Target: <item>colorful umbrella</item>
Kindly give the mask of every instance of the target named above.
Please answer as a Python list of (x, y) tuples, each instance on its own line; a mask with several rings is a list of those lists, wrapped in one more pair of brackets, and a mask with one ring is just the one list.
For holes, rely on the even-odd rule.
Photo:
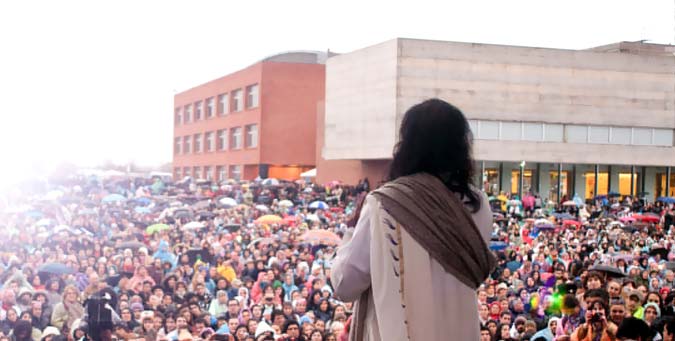
[(328, 245), (335, 245), (339, 244), (341, 240), (339, 236), (334, 233), (327, 230), (311, 230), (300, 236), (301, 241), (315, 245), (321, 244)]
[(272, 214), (268, 215), (264, 215), (260, 217), (254, 221), (256, 224), (275, 224), (280, 223), (284, 220), (282, 218), (276, 215), (270, 215)]
[(170, 225), (159, 223), (147, 227), (146, 229), (146, 233), (151, 234), (153, 234), (162, 231), (171, 229)]
[(318, 209), (325, 210), (329, 208), (329, 205), (322, 201), (315, 201), (311, 203), (310, 202), (309, 208), (312, 209)]

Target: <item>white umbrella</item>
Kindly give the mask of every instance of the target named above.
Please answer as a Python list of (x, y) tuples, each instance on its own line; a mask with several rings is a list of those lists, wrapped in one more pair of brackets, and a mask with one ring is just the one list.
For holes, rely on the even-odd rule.
[(278, 180), (274, 178), (269, 178), (262, 181), (262, 185), (267, 186), (277, 186), (280, 184), (279, 180)]
[(237, 203), (235, 199), (227, 197), (226, 197), (219, 199), (219, 203), (223, 206), (228, 207), (233, 207), (237, 206)]
[(37, 221), (35, 225), (39, 227), (41, 226), (46, 227), (46, 226), (50, 226), (52, 222), (51, 221), (49, 218), (44, 218)]
[(283, 200), (278, 203), (278, 205), (281, 207), (293, 207), (294, 205), (294, 203), (292, 201), (288, 200)]
[(206, 226), (201, 222), (193, 221), (183, 226), (182, 228), (186, 230), (191, 230), (204, 228)]
[(268, 212), (269, 210), (270, 209), (266, 206), (261, 204), (260, 205), (256, 205), (255, 208), (260, 211), (264, 212)]

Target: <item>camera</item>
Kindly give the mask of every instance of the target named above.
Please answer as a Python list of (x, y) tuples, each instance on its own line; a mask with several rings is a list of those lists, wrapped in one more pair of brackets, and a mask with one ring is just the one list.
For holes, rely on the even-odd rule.
[(594, 313), (591, 317), (589, 322), (594, 323), (603, 321), (602, 320), (602, 315), (599, 313)]

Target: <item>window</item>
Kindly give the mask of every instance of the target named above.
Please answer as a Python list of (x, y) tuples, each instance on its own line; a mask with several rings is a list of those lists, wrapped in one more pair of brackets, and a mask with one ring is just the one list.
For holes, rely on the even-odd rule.
[(191, 174), (191, 168), (189, 167), (184, 167), (183, 170), (183, 176), (186, 177), (191, 176), (192, 172)]
[(214, 97), (211, 97), (206, 100), (206, 117), (209, 118), (213, 117), (215, 113), (215, 101)]
[(631, 128), (627, 128), (611, 127), (610, 143), (613, 144), (627, 145), (631, 144), (631, 135), (632, 131)]
[(206, 151), (211, 152), (215, 151), (214, 150), (214, 133), (212, 132), (208, 132), (204, 135), (206, 135)]
[[(520, 170), (512, 170), (511, 175), (511, 194), (519, 194)], [(522, 192), (525, 193), (531, 190), (532, 186), (533, 173), (532, 170), (526, 170), (522, 173), (524, 174), (523, 179), (523, 185)]]
[(245, 144), (246, 148), (253, 148), (257, 147), (258, 143), (258, 132), (257, 125), (253, 124), (255, 125), (247, 125), (246, 128), (246, 135)]
[(229, 111), (229, 97), (227, 93), (222, 94), (218, 95), (218, 114), (220, 115), (224, 115), (228, 113)]
[(544, 141), (549, 142), (563, 142), (564, 132), (563, 125), (559, 124), (544, 124)]
[(189, 104), (184, 107), (184, 115), (183, 120), (184, 118), (184, 123), (188, 123), (191, 121), (192, 109), (192, 105)]
[(197, 166), (193, 168), (193, 177), (196, 179), (202, 179), (203, 177), (202, 170), (200, 169), (202, 168)]
[(673, 131), (668, 129), (654, 129), (654, 137), (653, 135), (654, 140), (654, 142), (653, 140), (654, 145), (663, 146), (673, 146)]
[(191, 140), (192, 140), (191, 136), (185, 136), (183, 139), (183, 154), (190, 154), (192, 149), (191, 146)]
[(204, 169), (205, 177), (206, 180), (212, 180), (213, 176), (212, 171), (212, 167), (208, 166), (207, 165)]
[(474, 137), (477, 137), (478, 135), (478, 121), (476, 120), (468, 120), (470, 128), (471, 131)]
[(232, 111), (234, 112), (238, 112), (242, 110), (242, 106), (243, 94), (241, 89), (237, 89), (237, 90), (232, 91)]
[[(550, 189), (549, 198), (555, 202), (559, 202), (561, 200), (558, 196), (558, 171), (552, 171), (549, 173), (549, 177)], [(571, 186), (571, 178), (568, 173), (568, 171), (561, 171), (561, 181), (560, 185), (561, 185), (560, 195), (562, 196), (569, 195), (568, 188), (572, 187)]]
[(259, 88), (257, 84), (255, 84), (247, 87), (246, 88), (246, 92), (247, 96), (246, 105), (247, 108), (253, 108), (258, 107), (259, 103)]
[[(619, 194), (624, 195), (631, 195), (631, 173), (629, 172), (625, 173), (621, 172), (619, 174)], [(638, 173), (633, 173), (633, 190), (632, 194), (637, 193)]]
[(241, 146), (242, 131), (241, 127), (231, 128), (231, 139), (230, 148), (233, 149), (241, 149), (242, 145)]
[(179, 155), (181, 153), (181, 149), (182, 139), (183, 138), (177, 137), (173, 140), (175, 140), (174, 149), (174, 153), (175, 155)]
[(609, 143), (609, 127), (603, 126), (590, 126), (589, 131), (589, 142), (592, 143), (605, 144)]
[(501, 129), (500, 140), (509, 140), (516, 141), (521, 140), (522, 134), (522, 124), (518, 122), (501, 122)]
[(235, 180), (237, 181), (241, 180), (241, 165), (233, 165), (231, 166), (230, 167), (230, 177)]
[(586, 126), (567, 125), (565, 128), (565, 142), (570, 143), (588, 143), (588, 127)]
[(194, 120), (197, 121), (202, 119), (202, 112), (203, 108), (202, 101), (199, 101), (194, 104), (195, 108)]
[(200, 134), (195, 134), (194, 137), (194, 153), (201, 153), (202, 151), (202, 135)]
[(544, 129), (543, 124), (539, 123), (523, 123), (523, 130), (524, 128), (523, 134), (524, 140), (529, 141), (542, 141), (543, 139)]
[(636, 145), (648, 145), (652, 144), (652, 129), (646, 128), (633, 128), (633, 144)]
[(217, 180), (219, 181), (223, 181), (227, 179), (227, 166), (217, 166), (216, 170), (217, 174)]
[(608, 172), (599, 172), (597, 182), (598, 180), (598, 193), (593, 193), (595, 186), (596, 181), (594, 172), (586, 172), (584, 175), (586, 182), (585, 198), (590, 199), (598, 195), (606, 195), (608, 192)]
[(182, 110), (179, 106), (178, 108), (175, 108), (175, 124), (178, 125), (182, 123)]
[(227, 129), (217, 130), (218, 142), (218, 150), (227, 150), (228, 146)]
[(499, 122), (495, 121), (479, 121), (479, 139), (490, 139), (497, 140), (499, 137)]

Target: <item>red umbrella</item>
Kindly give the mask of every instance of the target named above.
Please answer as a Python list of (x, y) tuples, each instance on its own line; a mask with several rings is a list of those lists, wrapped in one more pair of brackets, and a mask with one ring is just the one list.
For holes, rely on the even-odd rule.
[(563, 220), (562, 224), (565, 225), (572, 225), (578, 228), (582, 225), (581, 224), (579, 221), (571, 220)]
[(655, 215), (647, 214), (643, 215), (633, 215), (633, 217), (637, 220), (648, 223), (657, 223), (660, 221), (660, 217)]

